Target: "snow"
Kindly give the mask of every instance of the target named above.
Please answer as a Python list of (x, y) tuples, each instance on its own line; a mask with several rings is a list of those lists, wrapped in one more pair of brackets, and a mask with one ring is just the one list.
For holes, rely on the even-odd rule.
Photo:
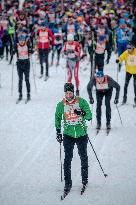
[[(90, 105), (93, 112), (93, 118), (92, 125), (88, 121), (88, 134), (104, 170), (108, 177), (104, 177), (90, 145), (88, 142), (89, 170), (89, 184), (84, 196), (80, 196), (81, 181), (80, 166), (80, 160), (75, 146), (72, 164), (72, 174), (73, 186), (71, 192), (64, 201), (59, 200), (64, 187), (64, 181), (60, 183), (60, 172), (59, 145), (56, 140), (56, 132), (54, 126), (54, 116), (56, 105), (64, 96), (63, 87), (67, 77), (65, 66), (65, 59), (61, 59), (61, 65), (57, 68), (54, 66), (50, 67), (50, 77), (46, 83), (43, 79), (39, 79), (40, 67), (33, 55), (33, 70), (31, 66), (31, 79), (32, 99), (30, 103), (26, 104), (22, 101), (19, 105), (15, 104), (18, 95), (17, 91), (18, 79), (15, 65), (14, 72), (13, 97), (11, 92), (12, 66), (7, 64), (5, 60), (0, 62), (1, 83), (0, 94), (0, 167), (0, 205), (57, 205), (61, 204), (70, 205), (91, 205), (136, 205), (136, 199), (135, 193), (136, 187), (136, 168), (135, 164), (136, 160), (136, 110), (132, 106), (134, 98), (133, 83), (132, 78), (128, 90), (128, 104), (120, 107), (119, 108), (123, 123), (122, 127), (116, 107), (113, 102), (114, 100), (115, 92), (114, 90), (111, 102), (112, 112), (112, 130), (107, 137), (105, 133), (105, 106), (103, 101), (102, 131), (95, 137), (96, 115), (95, 106)], [(86, 87), (89, 80), (90, 65), (86, 61), (81, 63), (81, 67), (79, 72), (81, 96), (88, 100)], [(113, 54), (109, 65), (105, 65), (105, 73), (108, 74), (116, 80), (116, 70), (117, 66), (115, 62), (116, 56)], [(119, 82), (121, 86), (120, 102), (122, 101), (124, 81), (125, 77), (125, 71), (124, 66), (119, 74)], [(33, 71), (36, 73), (35, 81), (36, 80), (37, 93), (34, 86)], [(26, 97), (24, 83), (24, 100)], [(64, 158), (63, 148), (62, 150), (62, 157)], [(95, 100), (95, 89), (93, 95)], [(84, 67), (88, 68), (84, 72)]]

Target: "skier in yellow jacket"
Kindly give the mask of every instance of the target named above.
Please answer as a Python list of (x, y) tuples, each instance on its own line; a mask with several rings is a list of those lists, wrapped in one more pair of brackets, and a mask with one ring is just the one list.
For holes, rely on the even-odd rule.
[(134, 96), (135, 94), (134, 101), (135, 106), (136, 104), (136, 49), (133, 45), (132, 43), (129, 43), (127, 47), (127, 50), (122, 53), (116, 61), (116, 63), (120, 63), (124, 61), (125, 61), (126, 67), (126, 75), (125, 80), (124, 91), (123, 102), (121, 103), (125, 104), (127, 101), (127, 90), (129, 83), (130, 80), (133, 75), (134, 91)]

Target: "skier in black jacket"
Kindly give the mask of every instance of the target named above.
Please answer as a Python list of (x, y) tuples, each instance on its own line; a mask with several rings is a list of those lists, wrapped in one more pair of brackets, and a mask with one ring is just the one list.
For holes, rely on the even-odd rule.
[(118, 104), (119, 95), (120, 89), (120, 85), (109, 76), (103, 74), (103, 71), (98, 71), (94, 77), (90, 79), (90, 80), (87, 86), (87, 89), (90, 101), (90, 104), (93, 104), (94, 102), (94, 100), (92, 94), (92, 89), (94, 85), (96, 88), (96, 95), (97, 105), (96, 109), (97, 127), (95, 128), (100, 129), (101, 127), (101, 109), (103, 97), (105, 96), (106, 115), (107, 124), (106, 122), (107, 129), (111, 129), (110, 120), (111, 122), (111, 109), (110, 102), (112, 95), (113, 88), (117, 89), (116, 90), (116, 94), (114, 102), (116, 104)]

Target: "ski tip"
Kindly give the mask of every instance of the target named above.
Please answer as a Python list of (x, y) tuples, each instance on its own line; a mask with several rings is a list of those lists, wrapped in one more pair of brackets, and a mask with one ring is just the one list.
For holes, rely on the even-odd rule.
[(64, 200), (67, 195), (68, 195), (70, 191), (68, 192), (64, 192), (63, 196), (62, 194), (61, 196), (61, 200)]
[(61, 200), (64, 200), (64, 196), (61, 196)]
[(111, 128), (106, 130), (106, 133), (108, 136), (111, 130)]
[(64, 200), (67, 195), (68, 194), (63, 194), (65, 195), (61, 195), (61, 200)]
[(85, 192), (81, 191), (81, 195), (83, 195), (83, 193)]
[(100, 129), (96, 129), (96, 135), (98, 135), (100, 131)]
[(20, 100), (18, 100), (17, 99), (16, 104), (18, 104), (22, 101)]
[(79, 194), (83, 195), (85, 191), (86, 190), (81, 190), (81, 193)]

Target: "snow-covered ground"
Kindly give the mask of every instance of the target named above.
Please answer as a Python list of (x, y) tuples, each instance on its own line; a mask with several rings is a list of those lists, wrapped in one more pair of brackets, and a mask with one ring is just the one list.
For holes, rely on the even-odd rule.
[[(105, 179), (92, 150), (90, 144), (88, 144), (89, 168), (89, 184), (84, 196), (80, 196), (81, 181), (80, 166), (80, 160), (75, 145), (74, 156), (72, 163), (72, 173), (73, 185), (70, 195), (63, 201), (59, 200), (63, 190), (64, 182), (60, 183), (60, 172), (59, 145), (56, 140), (56, 134), (54, 126), (54, 115), (57, 102), (61, 100), (64, 94), (63, 89), (66, 78), (65, 59), (63, 59), (59, 68), (50, 67), (50, 79), (46, 82), (38, 78), (40, 72), (40, 68), (39, 64), (34, 63), (33, 67), (36, 74), (36, 79), (37, 92), (35, 92), (33, 73), (31, 67), (31, 79), (32, 99), (30, 103), (25, 104), (24, 101), (17, 105), (15, 103), (18, 96), (17, 89), (18, 80), (15, 66), (14, 73), (13, 97), (11, 92), (12, 66), (9, 66), (5, 60), (0, 62), (1, 81), (2, 87), (0, 90), (0, 205), (57, 205), (61, 204), (70, 205), (136, 205), (136, 165), (136, 109), (132, 107), (134, 95), (133, 88), (133, 81), (131, 80), (128, 91), (128, 104), (120, 107), (119, 108), (123, 123), (123, 127), (121, 124), (116, 107), (113, 102), (114, 101), (115, 91), (113, 92), (112, 103), (112, 130), (107, 137), (104, 129), (95, 137), (96, 115), (95, 106), (90, 105), (93, 112), (93, 121), (88, 123), (88, 134), (104, 170), (109, 176)], [(89, 80), (90, 65), (86, 65), (88, 62), (81, 62), (81, 68), (79, 73), (80, 79), (80, 84), (81, 96), (88, 100), (86, 87)], [(105, 65), (105, 73), (111, 75), (116, 81), (116, 71), (115, 56), (113, 55), (109, 65)], [(119, 74), (119, 82), (121, 86), (120, 102), (122, 101), (123, 89), (125, 75), (124, 66)], [(103, 103), (103, 116), (102, 125), (105, 129), (105, 108)], [(26, 97), (24, 83), (24, 100)], [(85, 66), (89, 68), (84, 72)], [(95, 90), (94, 97), (95, 99)]]

